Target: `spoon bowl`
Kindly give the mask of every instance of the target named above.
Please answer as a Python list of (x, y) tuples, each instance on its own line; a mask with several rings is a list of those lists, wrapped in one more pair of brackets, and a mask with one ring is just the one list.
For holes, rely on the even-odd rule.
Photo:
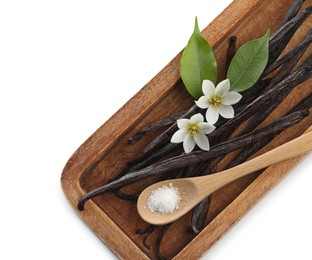
[[(312, 150), (312, 132), (310, 126), (309, 131), (297, 138), (276, 148), (253, 159), (230, 169), (214, 174), (206, 176), (188, 178), (167, 180), (156, 183), (146, 188), (140, 195), (138, 199), (137, 206), (138, 212), (142, 219), (149, 223), (156, 225), (162, 225), (170, 223), (178, 219), (186, 214), (200, 202), (220, 188), (237, 179), (279, 162), (304, 154)], [(181, 198), (177, 209), (171, 213), (165, 214), (157, 212), (151, 212), (147, 205), (147, 201), (153, 191), (164, 186), (171, 186), (178, 189), (179, 194)]]
[[(172, 179), (174, 180), (164, 181), (158, 182), (150, 186), (144, 190), (139, 197), (137, 203), (138, 207), (137, 207), (139, 215), (148, 222), (152, 224), (158, 225), (162, 225), (173, 221), (183, 216), (189, 208), (193, 208), (196, 204), (194, 205), (198, 200), (199, 196), (198, 192), (197, 187), (191, 180), (185, 179)], [(159, 188), (163, 187), (166, 186), (171, 186), (178, 189), (180, 198), (179, 206), (175, 211), (170, 214), (164, 214), (157, 212), (151, 212), (147, 205), (147, 201), (152, 192)]]

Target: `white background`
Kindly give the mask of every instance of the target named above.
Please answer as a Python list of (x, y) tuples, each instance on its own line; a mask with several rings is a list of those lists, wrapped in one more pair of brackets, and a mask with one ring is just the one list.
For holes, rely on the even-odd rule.
[[(59, 0), (49, 1), (11, 1), (0, 1), (0, 136), (1, 170), (0, 259), (113, 259), (117, 258), (88, 228), (77, 216), (66, 201), (60, 186), (60, 178), (63, 167), (73, 152), (119, 108), (168, 63), (185, 45), (193, 29), (194, 16), (198, 16), (201, 30), (232, 1), (228, 0), (208, 1), (141, 1), (135, 0), (99, 1)], [(312, 177), (309, 171), (311, 156), (301, 164), (210, 250), (204, 259), (312, 259), (310, 235), (312, 231), (311, 219)]]

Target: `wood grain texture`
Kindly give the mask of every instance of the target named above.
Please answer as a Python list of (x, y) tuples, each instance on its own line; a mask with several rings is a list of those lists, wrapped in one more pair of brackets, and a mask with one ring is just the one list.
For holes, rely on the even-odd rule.
[[(68, 161), (64, 168), (61, 179), (62, 188), (69, 202), (77, 213), (94, 232), (121, 258), (128, 259), (130, 254), (132, 259), (146, 259), (155, 258), (155, 251), (146, 249), (142, 244), (142, 236), (135, 234), (135, 229), (148, 226), (139, 217), (134, 203), (122, 201), (109, 193), (94, 199), (86, 204), (85, 211), (81, 212), (77, 210), (78, 200), (89, 190), (101, 185), (117, 174), (145, 145), (156, 136), (158, 132), (146, 137), (133, 146), (127, 145), (127, 140), (145, 126), (176, 112), (183, 111), (192, 105), (193, 101), (183, 88), (179, 75), (179, 62), (181, 55), (181, 51), (171, 62), (118, 111), (81, 145)], [(206, 227), (198, 236), (186, 231), (185, 226), (189, 223), (190, 215), (186, 216), (169, 227), (170, 237), (165, 237), (160, 250), (169, 258), (180, 259), (191, 259), (198, 258), (207, 250), (269, 190), (285, 176), (303, 157), (299, 157), (283, 163), (272, 166), (259, 175), (245, 177), (221, 189), (213, 195), (210, 213), (206, 221)], [(238, 46), (245, 42), (263, 35), (269, 27), (274, 32), (293, 1), (249, 0), (236, 0), (202, 32), (204, 37), (209, 40), (214, 49), (219, 67), (219, 80), (225, 76), (225, 56), (230, 36), (236, 35)], [(309, 80), (293, 91), (285, 100), (267, 119), (263, 124), (264, 125), (285, 114), (312, 92), (310, 87), (312, 80)], [(260, 154), (300, 135), (312, 124), (312, 117), (310, 116), (298, 124), (279, 135), (268, 145), (257, 154)], [(287, 46), (288, 50), (299, 41), (311, 26), (310, 18), (296, 34), (293, 41)], [(150, 180), (126, 187), (124, 191), (139, 191), (155, 180)], [(149, 238), (150, 245), (156, 242), (158, 231)], [(233, 155), (229, 155), (217, 166), (221, 169), (226, 162)], [(305, 6), (312, 5), (312, 0), (306, 0)], [(311, 48), (307, 51), (311, 56)]]

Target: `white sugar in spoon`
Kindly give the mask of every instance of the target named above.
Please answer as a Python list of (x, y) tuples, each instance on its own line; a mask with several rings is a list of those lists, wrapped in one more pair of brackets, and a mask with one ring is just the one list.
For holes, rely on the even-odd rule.
[[(200, 202), (217, 190), (229, 183), (237, 179), (279, 162), (304, 154), (312, 150), (312, 131), (310, 131), (297, 138), (278, 147), (253, 159), (230, 169), (214, 174), (206, 176), (180, 179), (175, 179), (158, 182), (146, 188), (140, 195), (138, 199), (137, 206), (138, 212), (142, 219), (149, 223), (157, 225), (162, 225), (170, 223), (180, 218), (188, 212)], [(152, 213), (147, 206), (147, 201), (152, 192), (158, 188), (169, 185), (178, 188), (181, 197), (178, 208), (170, 214)]]

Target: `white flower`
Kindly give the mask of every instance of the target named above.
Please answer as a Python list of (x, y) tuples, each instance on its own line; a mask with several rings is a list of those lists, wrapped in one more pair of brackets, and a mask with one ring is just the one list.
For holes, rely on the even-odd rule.
[(208, 151), (210, 148), (208, 139), (206, 135), (214, 131), (215, 127), (208, 123), (204, 122), (204, 117), (200, 114), (195, 114), (189, 119), (178, 119), (177, 122), (179, 129), (172, 137), (171, 140), (172, 143), (178, 143), (183, 142), (183, 147), (185, 152), (187, 153), (191, 152), (194, 148), (196, 143), (202, 150)]
[(230, 83), (228, 79), (221, 81), (216, 87), (210, 80), (204, 80), (202, 84), (202, 90), (205, 96), (200, 97), (198, 101), (195, 101), (198, 107), (205, 109), (208, 108), (206, 112), (206, 120), (211, 124), (215, 124), (219, 118), (219, 114), (225, 118), (230, 118), (234, 117), (234, 110), (232, 105), (237, 103), (243, 97), (239, 93), (234, 91), (230, 91)]

